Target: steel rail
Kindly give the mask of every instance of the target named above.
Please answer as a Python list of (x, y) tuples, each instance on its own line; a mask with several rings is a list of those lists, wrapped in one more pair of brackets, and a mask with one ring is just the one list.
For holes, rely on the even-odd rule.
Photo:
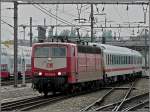
[(113, 88), (104, 95), (100, 98), (96, 100), (96, 101), (84, 108), (79, 111), (86, 111), (93, 106), (97, 104), (100, 104), (105, 98), (107, 96), (116, 88)]
[(35, 97), (34, 97), (23, 99), (13, 101), (7, 102), (1, 104), (1, 108), (5, 108), (13, 105), (18, 104), (29, 101), (34, 100), (41, 98), (43, 98), (41, 96), (37, 96)]
[(25, 106), (25, 107), (20, 109), (20, 111), (26, 111), (34, 108), (39, 106), (51, 103), (62, 100), (63, 99), (65, 99), (69, 97), (67, 96), (61, 96), (59, 97), (58, 97), (50, 99), (46, 99), (43, 101), (37, 103), (33, 103), (33, 105)]
[[(95, 111), (99, 111), (103, 109), (108, 108), (112, 106), (114, 106), (121, 103), (122, 101), (121, 99), (120, 101), (106, 105), (99, 107), (96, 109), (95, 110)], [(149, 96), (149, 92), (148, 92), (138, 95), (125, 99), (124, 103), (125, 102), (130, 101), (136, 99), (140, 97), (140, 98), (145, 96)]]
[(130, 88), (123, 99), (121, 103), (117, 106), (115, 106), (115, 108), (111, 111), (119, 111), (119, 110), (122, 106), (126, 99), (127, 99), (133, 88), (133, 86), (134, 86), (136, 81), (134, 81), (131, 86)]
[(34, 98), (30, 100), (25, 100), (24, 102), (20, 102), (12, 103), (14, 104), (7, 106), (9, 105), (3, 106), (2, 106), (1, 110), (4, 111), (17, 110), (15, 109), (22, 110), (28, 110), (36, 107), (41, 105), (42, 104), (46, 104), (47, 103), (56, 101), (67, 97), (65, 96), (58, 96), (60, 97), (57, 96), (55, 97), (42, 98), (36, 99), (38, 98), (34, 99)]
[(135, 111), (136, 109), (149, 103), (149, 100), (144, 100), (146, 101), (140, 102), (140, 103), (129, 108), (127, 108), (121, 111), (124, 112), (131, 111)]

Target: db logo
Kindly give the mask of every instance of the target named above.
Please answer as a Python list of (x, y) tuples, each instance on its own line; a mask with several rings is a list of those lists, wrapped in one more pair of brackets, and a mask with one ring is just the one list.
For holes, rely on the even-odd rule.
[(47, 63), (46, 67), (47, 65), (47, 68), (52, 68), (53, 67), (53, 63)]

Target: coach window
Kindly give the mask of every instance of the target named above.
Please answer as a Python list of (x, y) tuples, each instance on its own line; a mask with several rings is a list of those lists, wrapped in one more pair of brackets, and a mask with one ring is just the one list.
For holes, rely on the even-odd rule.
[(120, 64), (122, 64), (122, 56), (120, 56)]
[(113, 56), (113, 62), (112, 60), (113, 64), (115, 64), (114, 55)]
[(110, 63), (110, 55), (108, 53), (107, 57), (108, 55), (108, 61), (107, 59), (108, 62), (108, 66)]
[(125, 64), (127, 64), (127, 56), (125, 56)]
[(120, 56), (118, 54), (118, 64), (120, 64)]
[(116, 58), (116, 64), (118, 64), (117, 55), (115, 56)]
[(118, 64), (118, 55), (116, 55), (116, 64)]
[(116, 64), (115, 59), (115, 54), (114, 57), (114, 64)]
[(111, 55), (109, 53), (109, 64), (111, 64)]
[(108, 55), (106, 53), (106, 59), (105, 57), (106, 60), (106, 64), (108, 64)]
[(122, 56), (122, 64), (124, 64), (124, 56)]
[(119, 56), (117, 56), (117, 64), (119, 64)]
[(115, 64), (117, 64), (117, 59), (115, 54)]
[(114, 63), (114, 58), (113, 60), (114, 56), (112, 54), (112, 66)]
[(114, 64), (116, 64), (116, 55), (114, 55)]
[(111, 55), (109, 53), (109, 61), (108, 59), (109, 62), (109, 66), (111, 63)]
[(113, 66), (115, 63), (115, 56), (113, 54)]
[(120, 65), (121, 63), (121, 55), (120, 57)]
[(115, 54), (115, 64), (117, 64), (117, 56)]
[(119, 55), (118, 56), (118, 64), (120, 64)]
[(120, 60), (120, 65), (121, 63), (121, 56), (119, 56)]
[(109, 64), (109, 53), (107, 56), (108, 60), (107, 59), (108, 62), (108, 66)]

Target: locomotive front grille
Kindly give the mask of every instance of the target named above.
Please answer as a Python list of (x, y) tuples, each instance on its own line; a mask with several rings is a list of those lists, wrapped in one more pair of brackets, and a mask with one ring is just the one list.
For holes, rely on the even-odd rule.
[(36, 76), (34, 76), (33, 79), (33, 88), (39, 91), (40, 93), (40, 91), (44, 91), (44, 89), (46, 89), (50, 91), (54, 89), (55, 88), (57, 90), (59, 90), (63, 85), (67, 83), (67, 79), (66, 76), (62, 76), (52, 77)]

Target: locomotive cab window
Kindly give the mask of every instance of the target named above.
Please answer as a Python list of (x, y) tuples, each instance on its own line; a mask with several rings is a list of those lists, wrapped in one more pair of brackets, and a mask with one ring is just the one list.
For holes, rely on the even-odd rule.
[(49, 55), (49, 48), (47, 47), (38, 47), (36, 48), (35, 49), (35, 57), (48, 57)]
[(52, 51), (52, 57), (65, 57), (66, 55), (66, 48), (64, 47), (53, 47), (49, 49)]
[(66, 55), (66, 48), (64, 47), (38, 47), (36, 48), (35, 49), (35, 57), (65, 57)]

